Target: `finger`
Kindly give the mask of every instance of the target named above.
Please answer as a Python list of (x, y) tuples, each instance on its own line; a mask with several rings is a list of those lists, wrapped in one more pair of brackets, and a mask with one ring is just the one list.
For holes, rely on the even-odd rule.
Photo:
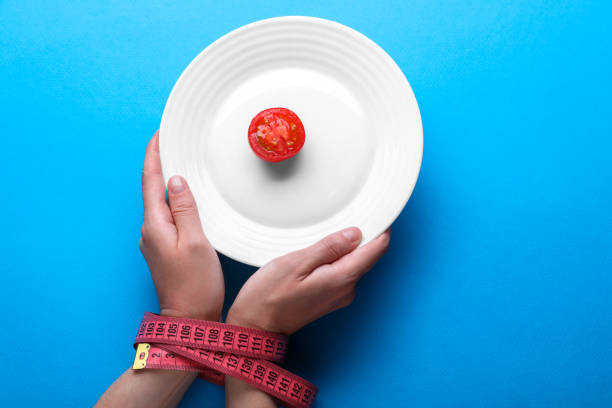
[(311, 246), (286, 255), (287, 261), (296, 269), (298, 273), (309, 273), (320, 266), (334, 262), (355, 249), (361, 241), (362, 237), (361, 231), (354, 226), (332, 234), (324, 238)]
[(165, 188), (164, 181), (162, 176), (158, 145), (159, 141), (159, 131), (157, 131), (147, 145), (144, 162), (142, 176), (142, 187), (143, 201), (145, 213), (145, 217), (160, 217), (171, 218), (165, 199)]
[(359, 248), (335, 262), (331, 266), (327, 272), (331, 274), (334, 278), (338, 278), (343, 277), (355, 282), (359, 280), (365, 273), (369, 271), (380, 258), (384, 255), (388, 248), (390, 241), (390, 228), (378, 237), (369, 243)]
[(174, 176), (169, 179), (168, 186), (168, 194), (171, 213), (178, 232), (178, 237), (179, 241), (201, 240), (204, 236), (196, 203), (194, 198), (185, 179), (180, 176)]

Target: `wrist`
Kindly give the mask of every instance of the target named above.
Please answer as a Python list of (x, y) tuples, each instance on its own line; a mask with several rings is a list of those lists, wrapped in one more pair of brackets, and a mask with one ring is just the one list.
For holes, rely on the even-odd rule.
[(160, 311), (160, 316), (173, 317), (186, 318), (202, 320), (213, 321), (220, 321), (221, 317), (221, 313), (216, 311), (205, 311), (201, 312), (185, 311), (173, 308), (167, 307), (163, 307)]
[(250, 318), (234, 311), (230, 309), (227, 315), (225, 322), (229, 324), (271, 332), (282, 333), (275, 324), (268, 319), (262, 318), (260, 317), (256, 319)]

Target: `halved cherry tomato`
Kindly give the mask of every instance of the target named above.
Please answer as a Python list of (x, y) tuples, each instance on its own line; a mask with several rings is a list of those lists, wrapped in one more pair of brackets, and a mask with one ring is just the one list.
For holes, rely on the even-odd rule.
[(295, 156), (303, 146), (305, 141), (305, 133), (303, 125), (298, 116), (291, 110), (284, 108), (272, 108), (261, 111), (253, 118), (250, 124), (248, 132), (248, 137), (249, 143), (255, 154), (262, 159), (271, 162), (279, 162)]

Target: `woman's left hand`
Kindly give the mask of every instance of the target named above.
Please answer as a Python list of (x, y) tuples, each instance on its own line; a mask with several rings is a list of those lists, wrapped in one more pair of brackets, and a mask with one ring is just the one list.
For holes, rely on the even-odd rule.
[(147, 145), (142, 176), (142, 188), (144, 207), (144, 218), (139, 246), (148, 264), (157, 293), (162, 315), (220, 321), (224, 298), (224, 280), (219, 259), (203, 232), (196, 204), (186, 180), (179, 176), (172, 176), (168, 183), (168, 202), (166, 202), (166, 190), (162, 176), (158, 144), (158, 131)]

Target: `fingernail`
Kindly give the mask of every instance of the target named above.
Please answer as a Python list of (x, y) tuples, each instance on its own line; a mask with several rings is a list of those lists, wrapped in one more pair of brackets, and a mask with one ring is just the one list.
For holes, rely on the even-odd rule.
[(361, 239), (361, 233), (359, 229), (355, 227), (351, 227), (346, 229), (342, 231), (343, 236), (352, 243), (359, 242)]
[(174, 176), (169, 179), (168, 186), (168, 188), (170, 192), (175, 194), (180, 193), (185, 190), (185, 184), (183, 180), (180, 176)]

